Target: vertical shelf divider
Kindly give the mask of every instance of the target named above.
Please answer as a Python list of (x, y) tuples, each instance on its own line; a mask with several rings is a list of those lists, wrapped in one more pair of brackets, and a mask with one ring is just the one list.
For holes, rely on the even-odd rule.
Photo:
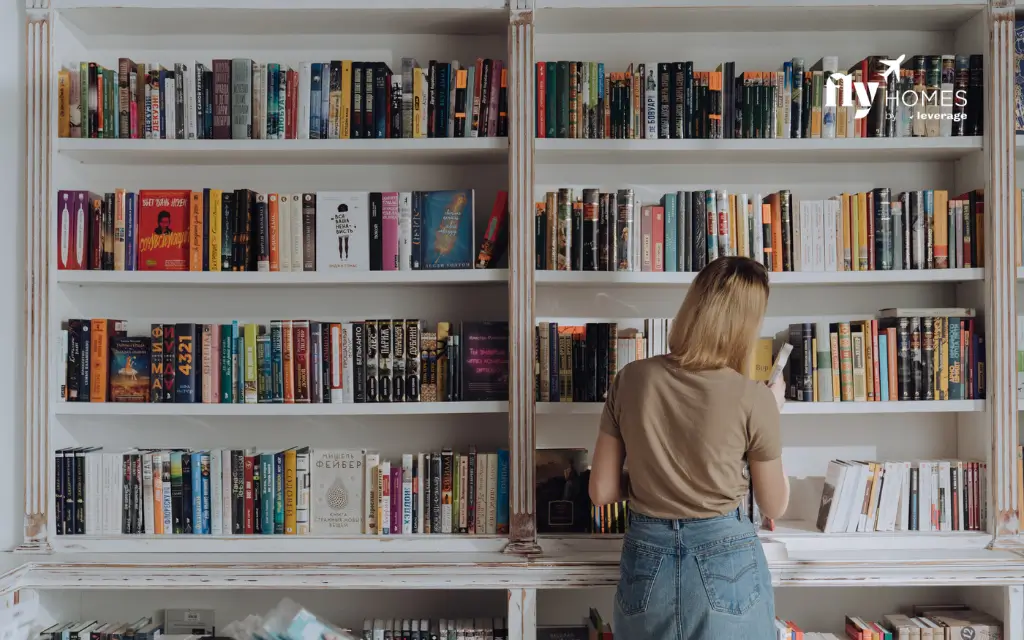
[(508, 45), (509, 77), (509, 270), (510, 348), (509, 412), (510, 450), (510, 541), (506, 552), (528, 555), (541, 553), (537, 542), (534, 497), (536, 418), (534, 363), (535, 287), (535, 253), (533, 199), (534, 165), (534, 0), (511, 0), (510, 7)]

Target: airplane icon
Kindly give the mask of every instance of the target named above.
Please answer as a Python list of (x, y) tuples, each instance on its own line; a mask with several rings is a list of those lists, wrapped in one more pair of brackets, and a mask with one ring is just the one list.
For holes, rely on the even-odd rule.
[(879, 62), (887, 67), (886, 71), (882, 74), (883, 80), (894, 73), (899, 75), (901, 64), (905, 57), (905, 54), (901, 54), (896, 60), (882, 59)]

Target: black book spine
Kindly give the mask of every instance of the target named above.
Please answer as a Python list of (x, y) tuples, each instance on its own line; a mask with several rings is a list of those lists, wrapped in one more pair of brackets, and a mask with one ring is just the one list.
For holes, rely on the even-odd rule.
[(420, 398), (420, 385), (422, 377), (421, 367), (420, 324), (418, 320), (405, 320), (405, 338), (406, 342), (405, 349), (406, 362), (405, 373), (405, 402), (417, 402)]
[[(91, 388), (92, 384), (91, 375), (91, 358), (92, 354), (91, 349), (91, 321), (85, 318), (82, 322), (81, 330), (78, 335), (79, 341), (79, 397), (80, 401), (91, 402)], [(96, 380), (96, 384), (100, 385), (105, 384), (105, 381)]]
[(261, 514), (262, 500), (261, 469), (261, 455), (254, 456), (253, 465), (253, 534), (262, 534), (262, 512)]
[[(497, 81), (497, 85), (499, 93), (498, 100), (497, 137), (507, 137), (508, 133), (508, 119), (507, 68), (502, 68), (500, 77)], [(592, 121), (591, 132), (596, 131), (596, 112), (592, 110), (590, 117)], [(596, 82), (596, 79), (592, 78), (590, 82)], [(591, 137), (594, 137), (592, 132)]]
[(269, 221), (269, 213), (265, 194), (257, 194), (255, 206), (255, 247), (257, 255), (257, 270), (269, 272), (270, 254)]
[(64, 528), (65, 534), (70, 535), (75, 534), (75, 527), (77, 512), (77, 494), (78, 484), (76, 450), (73, 449), (65, 451), (64, 460)]
[(612, 217), (610, 199), (611, 194), (601, 193), (598, 197), (597, 228), (597, 259), (596, 270), (605, 272), (614, 270), (610, 266), (614, 264), (609, 251), (614, 244), (609, 241), (612, 236), (610, 224)]
[(221, 194), (221, 203), (222, 211), (221, 222), (222, 226), (221, 235), (221, 271), (234, 271), (234, 263), (235, 204), (236, 200), (235, 193), (225, 192)]
[(163, 336), (163, 350), (164, 354), (163, 358), (164, 362), (163, 373), (163, 402), (171, 403), (175, 402), (176, 396), (176, 385), (175, 385), (177, 365), (177, 350), (176, 329), (174, 324), (166, 324), (162, 326)]
[(66, 534), (64, 523), (65, 523), (64, 513), (65, 475), (65, 457), (64, 450), (56, 450), (54, 456), (54, 470), (55, 474), (54, 479), (55, 530), (57, 535), (62, 535)]
[(921, 326), (922, 339), (922, 388), (921, 399), (926, 400), (931, 400), (935, 399), (934, 389), (935, 387), (935, 342), (934, 319), (930, 317), (921, 317), (922, 327)]
[(194, 533), (194, 529), (193, 518), (195, 517), (193, 505), (194, 495), (193, 497), (192, 473), (199, 473), (199, 469), (192, 469), (192, 458), (191, 454), (187, 452), (182, 452), (182, 525), (184, 534), (190, 534)]
[(303, 241), (303, 271), (311, 272), (316, 270), (316, 193), (304, 193), (302, 196), (302, 209), (301, 213), (302, 217)]
[(442, 533), (441, 520), (441, 500), (442, 484), (441, 480), (442, 472), (442, 456), (435, 453), (432, 457), (431, 481), (432, 489), (430, 497), (430, 505), (431, 531), (434, 533)]
[(232, 519), (233, 533), (238, 535), (244, 534), (245, 527), (244, 490), (244, 453), (240, 450), (232, 450), (231, 455), (231, 463)]
[(377, 395), (377, 402), (391, 402), (391, 395), (393, 351), (392, 347), (393, 343), (392, 320), (378, 320), (376, 324), (377, 328), (377, 379), (376, 383)]
[(658, 91), (658, 139), (668, 139), (676, 111), (680, 106), (674, 101), (675, 89), (675, 76), (672, 65), (665, 63), (657, 63)]
[[(322, 326), (321, 349), (321, 356), (320, 361), (322, 374), (320, 378), (322, 390), (322, 402), (331, 404), (332, 400), (331, 380), (332, 376), (332, 337), (331, 324), (324, 323)], [(339, 356), (342, 352), (342, 347), (338, 344), (338, 350)], [(344, 363), (337, 363), (339, 371), (342, 367)]]
[(595, 189), (583, 189), (581, 244), (582, 253), (581, 260), (581, 270), (592, 271), (598, 270), (599, 255), (599, 191)]
[(910, 401), (913, 397), (912, 367), (911, 360), (911, 335), (909, 318), (899, 318), (897, 327), (898, 367), (898, 388), (900, 401)]
[[(489, 109), (491, 92), (495, 90), (494, 86), (497, 79), (492, 77), (493, 65), (491, 59), (484, 59), (482, 67), (480, 115), (478, 137), (492, 136), (496, 133), (489, 130)], [(438, 137), (442, 137), (446, 136), (446, 128), (445, 128)], [(446, 93), (441, 99), (445, 99)]]
[(983, 55), (975, 54), (970, 56), (969, 69), (968, 104), (967, 103), (968, 116), (965, 131), (967, 136), (979, 136), (984, 134), (984, 72)]
[(374, 88), (373, 92), (374, 108), (374, 126), (375, 138), (382, 139), (389, 137), (390, 119), (388, 118), (389, 96), (391, 81), (391, 73), (386, 64), (378, 64), (374, 74)]
[[(183, 495), (182, 478), (180, 473), (181, 461), (178, 461), (179, 472), (176, 476), (173, 472), (173, 463), (172, 461), (170, 477), (172, 518), (172, 532), (175, 534), (183, 534)], [(176, 452), (170, 455), (181, 458), (189, 454)]]
[(83, 535), (87, 533), (85, 526), (86, 488), (85, 450), (80, 450), (74, 453), (75, 471), (75, 482), (76, 486), (75, 497), (75, 512), (74, 533), (77, 535)]
[(378, 192), (371, 192), (369, 197), (370, 213), (369, 217), (370, 265), (370, 271), (383, 271), (382, 221), (382, 193)]
[(921, 400), (923, 397), (924, 375), (923, 368), (922, 337), (921, 318), (917, 317), (911, 317), (909, 327), (910, 335), (910, 352), (912, 393), (911, 400)]
[[(813, 371), (815, 354), (813, 346), (813, 342), (815, 330), (815, 325), (811, 323), (805, 323), (801, 325), (802, 333), (802, 346), (803, 354), (802, 363), (803, 367), (802, 388), (802, 401), (811, 403), (814, 399), (813, 388), (814, 375)], [(865, 340), (870, 340), (870, 333), (865, 334)]]
[(427, 135), (428, 138), (440, 137), (437, 132), (438, 98), (438, 85), (437, 87), (439, 66), (436, 60), (430, 60), (428, 67), (428, 91), (427, 112), (428, 110), (427, 123), (428, 128)]
[(792, 203), (791, 192), (788, 190), (780, 190), (779, 197), (781, 216), (782, 235), (783, 271), (793, 271), (793, 251), (792, 228)]
[(400, 75), (393, 75), (389, 73), (390, 107), (389, 138), (402, 138), (403, 116), (403, 93), (402, 80)]
[(80, 347), (80, 335), (84, 321), (79, 319), (72, 319), (67, 322), (67, 363), (66, 380), (68, 401), (89, 401), (88, 395), (83, 397), (80, 391), (80, 362), (81, 358)]
[[(351, 138), (363, 138), (363, 100), (362, 95), (364, 90), (363, 81), (364, 76), (363, 69), (363, 63), (357, 62), (352, 62), (352, 85), (350, 113), (351, 111), (350, 134)], [(339, 63), (339, 87), (340, 85), (340, 61)], [(332, 61), (332, 79), (333, 77), (333, 67), (334, 63)]]
[(583, 271), (583, 212), (582, 203), (575, 200), (569, 201), (571, 220), (571, 232), (570, 261), (570, 269), (574, 271)]
[(608, 386), (609, 376), (610, 338), (609, 340), (610, 328), (609, 323), (601, 323), (597, 325), (596, 364), (596, 375), (595, 402), (605, 400)]
[(691, 209), (692, 249), (693, 271), (697, 272), (703, 269), (707, 262), (707, 245), (706, 200), (704, 191), (695, 191), (691, 193), (692, 203)]
[(131, 485), (132, 467), (130, 454), (125, 453), (122, 457), (122, 485), (121, 489), (122, 493), (122, 534), (131, 534), (133, 520), (131, 512), (132, 490)]
[(375, 105), (374, 98), (375, 76), (375, 65), (372, 63), (366, 63), (363, 67), (363, 88), (362, 97), (363, 105), (362, 110), (363, 116), (362, 120), (363, 124), (363, 138), (375, 138), (375, 122), (374, 115)]
[(586, 357), (585, 368), (586, 374), (585, 379), (585, 398), (587, 402), (598, 402), (598, 379), (600, 375), (600, 371), (598, 363), (602, 342), (600, 338), (600, 326), (596, 323), (588, 323), (586, 327), (585, 344), (586, 348), (584, 352)]
[(176, 340), (174, 382), (174, 403), (193, 403), (202, 397), (197, 395), (196, 370), (196, 324), (181, 323), (174, 326)]
[[(197, 63), (194, 67), (193, 73), (196, 96), (195, 109), (194, 113), (196, 125), (196, 139), (205, 139), (204, 114), (204, 106), (206, 98), (203, 80), (205, 66)], [(140, 77), (139, 81), (140, 83), (144, 80)]]
[(367, 344), (366, 346), (365, 324), (362, 322), (352, 322), (353, 358), (353, 399), (355, 403), (366, 403), (365, 371), (366, 353)]
[(142, 469), (142, 454), (137, 453), (132, 455), (133, 487), (133, 503), (134, 525), (134, 533), (145, 533), (144, 516), (143, 488)]
[(535, 209), (534, 223), (535, 243), (535, 270), (546, 270), (546, 250), (547, 213), (544, 206), (538, 205)]

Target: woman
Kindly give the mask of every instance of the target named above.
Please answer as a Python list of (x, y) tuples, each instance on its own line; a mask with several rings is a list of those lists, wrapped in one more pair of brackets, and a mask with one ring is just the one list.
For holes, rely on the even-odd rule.
[[(593, 458), (589, 490), (593, 504), (601, 505), (629, 498), (631, 510), (630, 528), (624, 540), (615, 608), (614, 633), (628, 640), (767, 640), (774, 637), (774, 600), (768, 566), (754, 527), (737, 506), (748, 491), (747, 463), (759, 507), (766, 517), (779, 518), (788, 505), (789, 487), (781, 462), (780, 413), (785, 385), (781, 381), (772, 388), (749, 379), (745, 373), (766, 309), (769, 292), (768, 274), (762, 265), (748, 258), (728, 257), (713, 261), (696, 277), (675, 318), (669, 339), (670, 354), (632, 362), (617, 374), (607, 397)], [(622, 468), (629, 458), (628, 480)]]

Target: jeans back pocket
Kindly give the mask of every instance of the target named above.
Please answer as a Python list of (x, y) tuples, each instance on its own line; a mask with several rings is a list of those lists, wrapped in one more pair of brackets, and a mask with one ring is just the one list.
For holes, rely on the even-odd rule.
[(695, 553), (695, 559), (711, 608), (717, 612), (735, 615), (743, 615), (760, 600), (762, 590), (755, 537), (738, 540), (730, 540)]
[(623, 615), (628, 616), (646, 612), (655, 582), (664, 560), (664, 554), (639, 545), (627, 538), (624, 543), (620, 563), (620, 579), (616, 594), (616, 601)]

